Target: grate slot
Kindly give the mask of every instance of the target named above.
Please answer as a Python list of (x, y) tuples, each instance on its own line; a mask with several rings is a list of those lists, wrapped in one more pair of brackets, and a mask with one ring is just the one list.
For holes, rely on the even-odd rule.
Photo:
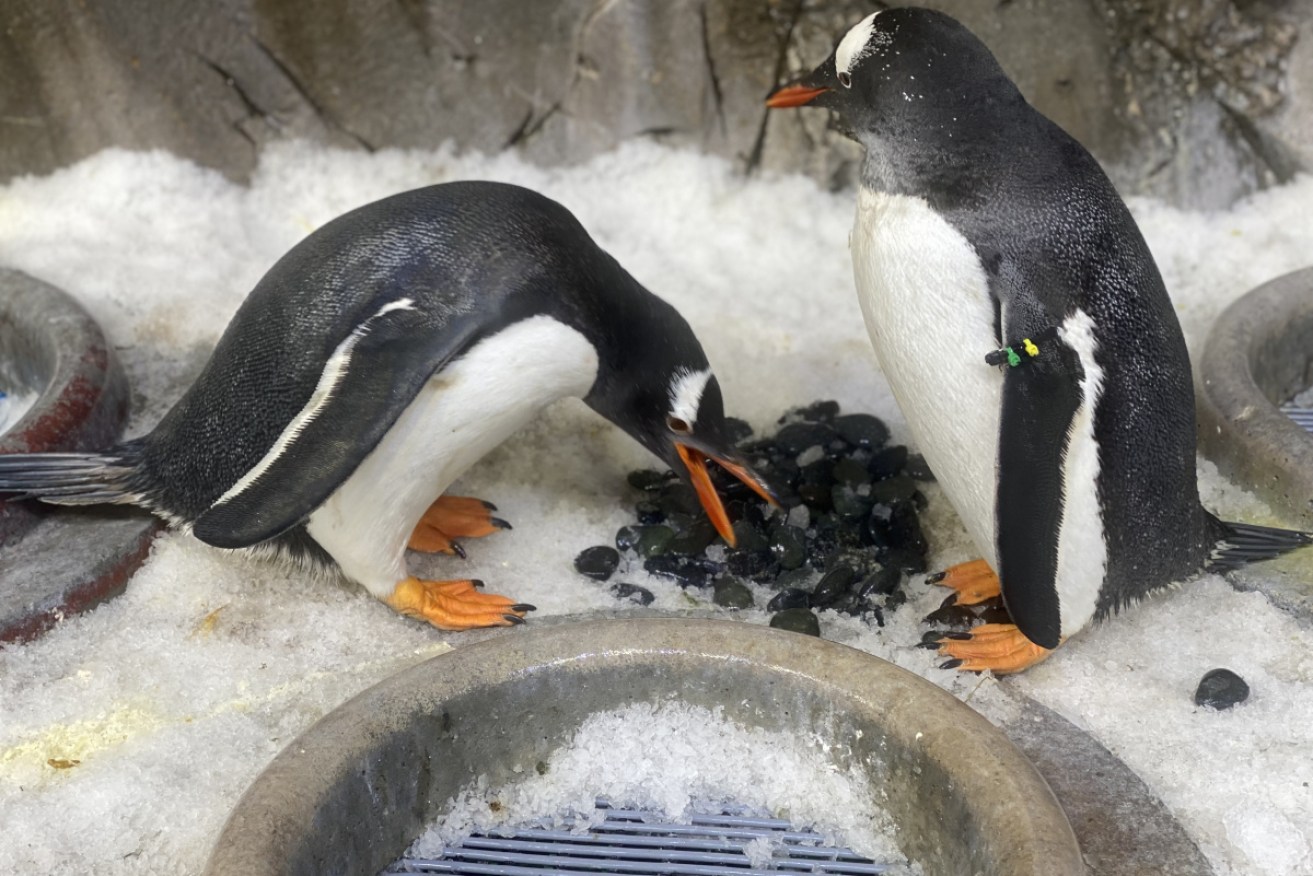
[(1305, 430), (1313, 434), (1313, 409), (1300, 407), (1292, 404), (1284, 404), (1280, 409), (1282, 413), (1289, 417), (1299, 426)]
[[(858, 856), (850, 850), (817, 845), (824, 839), (814, 832), (794, 830), (787, 821), (730, 813), (693, 815), (693, 824), (660, 823), (654, 813), (625, 809), (610, 809), (604, 799), (597, 804), (607, 817), (602, 823), (588, 826), (588, 833), (528, 826), (506, 835), (473, 835), (458, 845), (444, 848), (442, 859), (411, 859), (397, 862), (380, 876), (422, 873), (447, 873), (474, 876), (597, 876), (603, 872), (631, 876), (767, 876), (772, 873), (827, 874), (834, 876), (873, 876), (891, 871), (890, 867)], [(774, 856), (765, 870), (752, 868), (743, 846), (762, 837), (772, 842)]]

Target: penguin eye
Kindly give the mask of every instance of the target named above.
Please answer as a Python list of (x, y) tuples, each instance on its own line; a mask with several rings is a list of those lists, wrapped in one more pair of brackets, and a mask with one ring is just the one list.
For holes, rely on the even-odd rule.
[(673, 415), (667, 416), (667, 425), (670, 430), (678, 434), (686, 435), (692, 433), (692, 427), (687, 421)]
[(845, 71), (842, 71), (837, 73), (837, 79), (842, 86), (846, 88), (851, 88), (852, 81), (851, 74)]

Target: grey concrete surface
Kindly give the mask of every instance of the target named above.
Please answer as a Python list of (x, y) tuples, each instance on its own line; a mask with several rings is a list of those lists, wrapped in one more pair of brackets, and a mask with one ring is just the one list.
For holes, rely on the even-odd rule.
[[(857, 148), (830, 130), (823, 111), (767, 115), (762, 100), (775, 85), (822, 61), (848, 26), (887, 3), (857, 0), (324, 0), (308, 4), (281, 0), (111, 0), (103, 2), (14, 0), (0, 5), (0, 178), (50, 171), (108, 146), (167, 149), (239, 179), (252, 172), (261, 145), (289, 136), (363, 149), (436, 146), (445, 140), (490, 152), (510, 147), (546, 164), (582, 160), (632, 137), (649, 137), (726, 156), (742, 167), (805, 171), (833, 185), (849, 180)], [(1313, 165), (1313, 11), (1295, 0), (1007, 0), (937, 0), (929, 4), (961, 18), (990, 45), (1030, 99), (1091, 149), (1124, 192), (1158, 194), (1183, 205), (1215, 206)]]
[(493, 787), (548, 756), (593, 712), (673, 697), (694, 705), (722, 708), (726, 718), (747, 725), (817, 735), (834, 743), (830, 752), (840, 769), (867, 770), (893, 820), (902, 851), (936, 874), (1027, 874), (1057, 876), (1086, 872), (1070, 826), (1044, 780), (995, 727), (941, 689), (882, 660), (822, 640), (734, 622), (651, 618), (570, 623), (523, 630), (466, 646), (397, 674), (336, 709), (284, 749), (241, 798), (219, 838), (205, 872), (209, 876), (321, 873), (372, 874), (393, 861), (454, 792), (482, 773)]

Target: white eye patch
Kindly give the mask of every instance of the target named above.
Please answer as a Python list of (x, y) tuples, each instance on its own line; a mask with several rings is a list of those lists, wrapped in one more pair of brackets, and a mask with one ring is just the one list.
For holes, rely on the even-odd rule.
[(669, 389), (671, 401), (670, 415), (687, 423), (691, 426), (696, 423), (702, 395), (711, 376), (710, 368), (697, 371), (681, 370), (674, 375)]
[[(881, 12), (876, 12), (868, 16), (852, 27), (839, 43), (835, 54), (836, 72), (850, 74), (853, 66), (870, 51), (870, 46), (875, 27), (875, 19)], [(887, 36), (883, 41), (887, 41)]]

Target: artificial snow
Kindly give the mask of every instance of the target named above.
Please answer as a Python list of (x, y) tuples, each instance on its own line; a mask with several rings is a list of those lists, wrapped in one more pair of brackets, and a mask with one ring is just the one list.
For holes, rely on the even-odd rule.
[[(824, 398), (886, 418), (899, 442), (910, 437), (870, 349), (853, 289), (846, 242), (855, 204), (852, 192), (828, 193), (802, 177), (744, 179), (721, 160), (635, 142), (580, 166), (543, 170), (511, 156), (460, 155), (448, 150), (364, 154), (293, 144), (269, 147), (249, 188), (162, 153), (106, 152), (46, 177), (19, 179), (0, 189), (0, 263), (64, 288), (87, 306), (113, 340), (134, 388), (131, 435), (148, 430), (199, 368), (235, 308), (264, 271), (302, 236), (347, 209), (399, 190), (457, 178), (497, 179), (531, 186), (561, 201), (627, 269), (689, 318), (721, 380), (729, 412), (765, 430), (785, 408)], [(124, 595), (28, 644), (0, 649), (0, 874), (197, 873), (241, 791), (292, 737), (353, 694), (394, 672), (467, 640), (397, 616), (361, 590), (206, 548), (189, 537), (162, 536)], [(1181, 821), (1221, 875), (1313, 873), (1313, 631), (1255, 593), (1238, 593), (1219, 578), (1207, 578), (1155, 596), (1116, 621), (1082, 634), (1012, 684), (1090, 732), (1140, 775)], [(466, 544), (471, 558), (419, 560), (413, 570), (431, 577), (475, 577), (550, 616), (623, 608), (603, 584), (575, 574), (572, 557), (631, 521), (625, 472), (654, 463), (636, 444), (576, 401), (568, 400), (491, 454), (457, 485), (457, 491), (493, 500), (516, 529)], [(1301, 178), (1220, 213), (1193, 214), (1141, 199), (1132, 203), (1171, 291), (1193, 352), (1225, 305), (1256, 284), (1308, 264), (1313, 248), (1313, 179)], [(922, 618), (944, 595), (916, 578), (906, 586), (911, 600), (880, 629), (827, 612), (821, 632), (924, 675), (990, 714), (990, 681), (934, 669), (941, 657), (917, 648)], [(972, 557), (970, 541), (934, 487), (925, 520), (935, 567)], [(1191, 697), (1201, 675), (1221, 665), (1242, 674), (1254, 691), (1247, 702), (1225, 713), (1195, 707)], [(1272, 523), (1266, 509), (1201, 465), (1204, 500), (1225, 516)], [(652, 589), (658, 609), (716, 609), (704, 595), (623, 567), (615, 578)], [(1313, 571), (1308, 551), (1280, 562), (1307, 579)], [(759, 610), (720, 614), (764, 624)]]
[[(846, 848), (882, 864), (904, 861), (894, 841), (891, 819), (878, 803), (879, 794), (860, 771), (840, 769), (816, 741), (803, 736), (737, 725), (717, 712), (681, 703), (639, 703), (617, 710), (594, 713), (583, 722), (567, 746), (562, 747), (536, 772), (517, 782), (491, 788), (482, 776), (455, 796), (446, 815), (414, 842), (406, 857), (440, 858), (445, 846), (457, 844), (472, 833), (491, 834), (542, 821), (556, 830), (603, 820), (605, 813), (594, 806), (600, 796), (619, 808), (646, 810), (668, 819), (689, 821), (694, 814), (719, 811), (719, 803), (779, 814), (799, 830), (814, 829), (825, 847)], [(764, 837), (750, 850), (757, 864), (769, 862), (774, 847)]]

